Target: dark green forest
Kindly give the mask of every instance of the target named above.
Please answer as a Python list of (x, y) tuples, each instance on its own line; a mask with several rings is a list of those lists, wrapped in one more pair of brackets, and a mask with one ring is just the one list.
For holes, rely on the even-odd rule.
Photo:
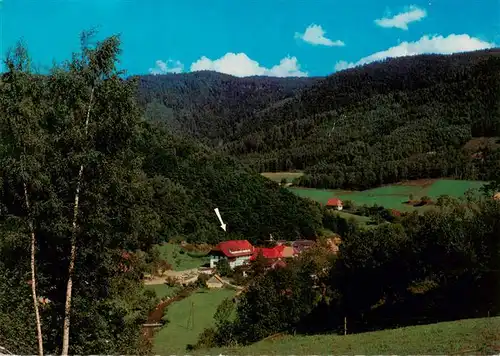
[[(89, 32), (82, 36), (82, 51), (73, 55), (70, 60), (54, 67), (48, 75), (41, 76), (31, 72), (29, 53), (22, 42), (9, 53), (0, 85), (0, 346), (19, 354), (36, 353), (37, 335), (42, 334), (45, 353), (67, 353), (63, 340), (65, 330), (69, 330), (69, 354), (132, 354), (150, 351), (142, 343), (140, 327), (156, 303), (154, 295), (144, 293), (140, 277), (153, 244), (179, 239), (197, 243), (216, 243), (225, 239), (244, 238), (254, 242), (271, 234), (285, 238), (313, 237), (321, 226), (321, 211), (318, 206), (300, 198), (245, 167), (236, 160), (193, 139), (173, 134), (164, 123), (146, 121), (136, 99), (137, 80), (125, 80), (115, 64), (120, 52), (120, 39), (114, 36), (96, 44)], [(41, 298), (45, 301), (37, 306), (42, 329), (37, 332), (33, 303)], [(222, 230), (213, 209), (218, 207), (228, 227), (228, 233)], [(122, 251), (128, 251), (134, 259), (124, 261)], [(131, 263), (126, 274), (118, 267), (125, 263)], [(71, 287), (73, 298), (66, 297)]]
[(238, 78), (225, 74), (207, 71), (201, 71), (187, 74), (178, 74), (135, 76), (131, 78), (138, 81), (138, 103), (145, 111), (145, 115), (148, 119), (165, 123), (170, 130), (178, 133), (184, 133), (203, 141), (220, 146), (226, 141), (238, 137), (243, 125), (248, 124), (256, 112), (263, 110), (277, 102), (291, 98), (302, 89), (307, 88), (320, 79), (304, 77), (294, 79), (271, 77), (256, 77)]
[[(485, 180), (491, 179), (498, 167), (500, 155), (497, 139), (500, 133), (500, 49), (449, 55), (424, 55), (391, 59), (339, 72), (325, 78), (317, 79), (294, 94), (282, 99), (275, 95), (270, 97), (271, 103), (264, 108), (260, 108), (261, 89), (245, 95), (245, 105), (240, 102), (238, 96), (226, 97), (221, 102), (219, 92), (226, 87), (220, 80), (212, 79), (203, 101), (211, 104), (179, 107), (173, 104), (184, 101), (189, 92), (182, 89), (173, 91), (171, 82), (183, 79), (188, 87), (195, 74), (147, 77), (147, 84), (141, 82), (139, 93), (140, 99), (155, 97), (155, 114), (148, 114), (157, 120), (170, 121), (166, 111), (179, 118), (187, 112), (190, 117), (207, 116), (213, 130), (191, 128), (182, 132), (205, 137), (207, 143), (240, 159), (245, 165), (259, 172), (273, 172), (295, 170), (304, 170), (306, 174), (298, 180), (297, 184), (311, 187), (361, 189), (412, 179), (444, 177)], [(233, 79), (234, 88), (246, 88), (249, 81), (254, 81), (254, 89), (265, 80), (260, 78)], [(237, 116), (238, 127), (230, 127), (225, 123), (230, 116)], [(303, 79), (289, 78), (283, 82), (303, 84)], [(267, 79), (269, 88), (275, 79)], [(152, 105), (150, 99), (141, 105)], [(169, 88), (161, 91), (156, 89), (163, 86)], [(491, 138), (486, 145), (484, 138)], [(165, 102), (158, 106), (158, 100)]]

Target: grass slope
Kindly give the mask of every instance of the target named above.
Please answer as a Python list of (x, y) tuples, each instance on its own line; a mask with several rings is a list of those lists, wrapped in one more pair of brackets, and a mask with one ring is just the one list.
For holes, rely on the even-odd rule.
[[(224, 299), (233, 296), (235, 292), (227, 289), (219, 289), (209, 290), (203, 289), (180, 301), (174, 303), (167, 309), (166, 314), (167, 324), (154, 336), (154, 353), (162, 355), (185, 354), (187, 345), (196, 343), (199, 335), (204, 329), (211, 326), (213, 321), (213, 316), (217, 308)], [(192, 317), (190, 322), (190, 316)]]
[(404, 204), (409, 198), (410, 193), (416, 199), (426, 196), (436, 199), (441, 195), (447, 195), (455, 197), (462, 197), (467, 190), (472, 189), (477, 189), (483, 186), (484, 182), (475, 181), (455, 180), (441, 179), (439, 180), (425, 180), (412, 182), (408, 182), (361, 191), (332, 190), (290, 187), (291, 191), (299, 196), (309, 198), (324, 204), (331, 198), (336, 197), (345, 200), (350, 200), (359, 205), (373, 205), (375, 204), (389, 208), (405, 211), (415, 209), (414, 207)]
[(145, 289), (154, 291), (158, 297), (162, 299), (168, 297), (173, 296), (176, 292), (178, 289), (178, 287), (171, 287), (165, 284), (157, 284), (155, 285), (145, 285)]
[(279, 355), (294, 354), (298, 355), (315, 354), (402, 354), (498, 354), (500, 350), (500, 317), (493, 318), (472, 319), (380, 331), (343, 336), (339, 335), (287, 336), (278, 339), (262, 341), (243, 348), (229, 348), (205, 350), (200, 350), (199, 354), (248, 355)]
[[(209, 258), (204, 256), (200, 257), (192, 257), (178, 245), (170, 243), (166, 243), (159, 246), (160, 251), (162, 256), (166, 261), (172, 265), (172, 269), (176, 271), (181, 271), (200, 267), (205, 263), (209, 262)], [(184, 253), (181, 253), (182, 250)]]

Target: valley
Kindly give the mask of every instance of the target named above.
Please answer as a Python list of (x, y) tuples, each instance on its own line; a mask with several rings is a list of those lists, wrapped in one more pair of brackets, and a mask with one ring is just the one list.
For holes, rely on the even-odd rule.
[(212, 71), (125, 76), (118, 66), (121, 50), (120, 35), (93, 41), (94, 32), (82, 33), (80, 53), (68, 53), (67, 60), (45, 74), (33, 74), (27, 46), (21, 40), (6, 59), (6, 70), (0, 80), (0, 346), (19, 354), (202, 354), (206, 352), (282, 354), (290, 348), (305, 353), (489, 353), (499, 351), (500, 183), (500, 50), (495, 48), (447, 55), (428, 54), (388, 59), (343, 70), (324, 77), (237, 77)]

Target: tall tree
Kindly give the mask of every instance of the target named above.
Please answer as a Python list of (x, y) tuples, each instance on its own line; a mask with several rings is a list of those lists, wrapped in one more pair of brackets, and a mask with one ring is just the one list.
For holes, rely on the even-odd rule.
[[(102, 42), (94, 49), (89, 47), (89, 40), (94, 33), (92, 32), (86, 32), (81, 35), (82, 52), (82, 56), (79, 61), (75, 60), (70, 67), (76, 80), (81, 80), (83, 84), (81, 94), (84, 98), (86, 95), (85, 90), (88, 86), (88, 102), (85, 113), (85, 119), (82, 121), (78, 114), (81, 113), (78, 106), (73, 108), (75, 111), (75, 125), (81, 125), (81, 131), (83, 131), (83, 141), (82, 148), (86, 145), (85, 141), (88, 135), (89, 125), (93, 103), (95, 89), (99, 90), (101, 82), (116, 73), (115, 64), (119, 51), (119, 39), (115, 36), (109, 38)], [(70, 257), (68, 269), (68, 279), (66, 293), (65, 314), (64, 319), (62, 355), (68, 355), (69, 348), (70, 326), (71, 303), (72, 299), (73, 277), (76, 257), (79, 207), (80, 192), (84, 167), (83, 161), (79, 167), (75, 190), (73, 212), (71, 236), (71, 244)], [(82, 154), (88, 154), (84, 147)]]
[(37, 106), (34, 102), (36, 87), (31, 84), (30, 61), (25, 45), (20, 41), (7, 55), (5, 62), (7, 68), (7, 72), (3, 79), (5, 87), (2, 97), (5, 111), (0, 130), (3, 140), (10, 155), (10, 162), (6, 162), (10, 169), (18, 170), (22, 192), (22, 200), (24, 204), (24, 217), (30, 236), (30, 261), (31, 277), (30, 281), (35, 317), (39, 355), (43, 355), (43, 339), (40, 314), (39, 301), (37, 295), (36, 258), (37, 242), (30, 202), (29, 188), (37, 184), (36, 179), (33, 173), (37, 171), (36, 166), (42, 152), (42, 143)]

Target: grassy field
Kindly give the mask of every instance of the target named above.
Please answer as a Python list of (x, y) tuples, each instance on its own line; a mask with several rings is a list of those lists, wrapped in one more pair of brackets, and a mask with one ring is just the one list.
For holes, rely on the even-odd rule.
[[(359, 205), (378, 205), (402, 211), (407, 211), (415, 209), (414, 207), (403, 203), (409, 200), (409, 196), (413, 195), (414, 199), (419, 199), (424, 196), (428, 196), (436, 200), (441, 195), (447, 195), (455, 197), (462, 197), (467, 190), (472, 189), (477, 189), (483, 186), (485, 182), (472, 181), (450, 180), (442, 179), (440, 180), (428, 180), (414, 181), (386, 186), (363, 191), (332, 190), (291, 187), (289, 189), (296, 194), (300, 196), (312, 199), (324, 204), (331, 198), (336, 197), (343, 200), (350, 200)], [(426, 209), (424, 207), (417, 209)]]
[(299, 177), (303, 175), (303, 173), (301, 172), (263, 172), (265, 173), (261, 173), (261, 175), (267, 178), (277, 182), (280, 183), (283, 178), (285, 178), (289, 184), (292, 180)]
[(209, 258), (204, 256), (202, 257), (193, 257), (188, 255), (189, 252), (181, 253), (182, 249), (179, 245), (168, 243), (159, 246), (162, 256), (168, 262), (172, 265), (173, 270), (179, 271), (196, 268), (201, 266), (208, 262), (209, 262)]
[(352, 218), (353, 219), (359, 223), (361, 225), (367, 225), (371, 220), (371, 218), (364, 216), (362, 216), (345, 212), (343, 211), (337, 211), (336, 214), (348, 220)]
[(212, 325), (213, 320), (213, 316), (217, 308), (224, 299), (233, 296), (236, 292), (226, 289), (215, 289), (213, 290), (201, 290), (201, 292), (196, 292), (187, 298), (175, 303), (168, 307), (166, 314), (168, 322), (154, 337), (154, 353), (162, 355), (186, 354), (186, 346), (197, 342), (199, 334), (206, 328)]
[(162, 299), (168, 297), (173, 296), (178, 289), (178, 287), (171, 287), (165, 284), (159, 284), (155, 285), (145, 285), (145, 289), (154, 291), (158, 297)]
[(265, 340), (246, 347), (203, 350), (198, 351), (194, 354), (231, 355), (282, 355), (293, 354), (297, 355), (330, 354), (367, 354), (378, 355), (387, 354), (412, 354), (416, 355), (445, 354), (498, 354), (500, 350), (500, 317), (493, 318), (472, 319), (380, 331), (343, 336), (339, 335), (287, 336), (272, 340)]

